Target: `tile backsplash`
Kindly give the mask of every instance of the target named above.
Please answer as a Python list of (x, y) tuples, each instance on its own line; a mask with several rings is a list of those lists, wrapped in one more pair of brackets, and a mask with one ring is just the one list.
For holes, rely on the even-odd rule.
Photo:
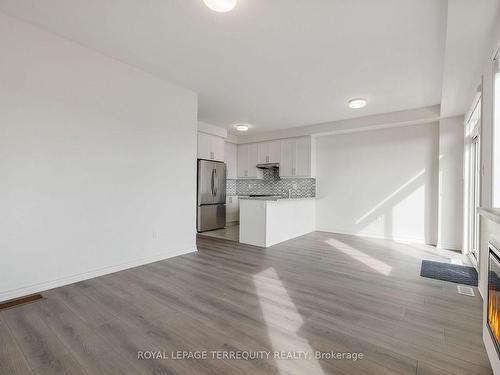
[(237, 180), (233, 179), (227, 179), (226, 184), (226, 195), (231, 196), (233, 196), (238, 195), (236, 186), (237, 184)]
[(307, 198), (316, 196), (316, 181), (314, 178), (292, 179), (280, 179), (278, 170), (272, 169), (265, 169), (263, 172), (263, 179), (231, 179), (227, 180), (227, 195), (238, 195), (263, 194), (278, 195), (288, 197), (289, 188), (291, 190), (291, 198)]

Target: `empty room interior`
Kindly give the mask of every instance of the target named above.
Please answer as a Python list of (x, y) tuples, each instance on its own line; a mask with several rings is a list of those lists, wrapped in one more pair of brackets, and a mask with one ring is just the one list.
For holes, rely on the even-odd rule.
[(0, 375), (150, 375), (169, 374), (380, 375), (500, 375), (500, 0), (0, 0)]

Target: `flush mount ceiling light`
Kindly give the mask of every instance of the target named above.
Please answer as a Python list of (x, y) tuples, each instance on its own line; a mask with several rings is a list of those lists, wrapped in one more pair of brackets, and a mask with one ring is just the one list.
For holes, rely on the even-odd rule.
[(249, 130), (249, 126), (245, 124), (239, 124), (235, 125), (236, 130), (243, 132), (247, 131)]
[(237, 2), (237, 0), (203, 0), (207, 7), (208, 7), (214, 11), (219, 12), (226, 12), (230, 11), (236, 6)]
[(363, 108), (366, 106), (367, 102), (367, 100), (363, 98), (356, 98), (348, 101), (349, 108), (354, 109), (358, 109)]

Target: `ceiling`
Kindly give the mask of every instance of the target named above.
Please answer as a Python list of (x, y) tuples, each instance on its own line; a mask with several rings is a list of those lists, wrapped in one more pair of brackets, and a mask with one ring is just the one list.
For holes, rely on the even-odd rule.
[[(110, 56), (193, 90), (199, 94), (199, 120), (226, 127), (241, 122), (253, 124), (253, 131), (267, 131), (439, 104), (442, 96), (447, 34), (447, 0), (239, 0), (236, 8), (230, 13), (215, 13), (198, 0), (0, 0), (0, 10), (23, 19)], [(347, 100), (354, 97), (366, 97), (369, 105), (360, 111), (347, 108)]]

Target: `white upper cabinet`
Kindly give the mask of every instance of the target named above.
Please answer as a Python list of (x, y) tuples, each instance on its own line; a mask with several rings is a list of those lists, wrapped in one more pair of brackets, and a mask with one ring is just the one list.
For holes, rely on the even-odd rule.
[(256, 164), (275, 163), (280, 163), (279, 172), (281, 178), (308, 178), (313, 177), (314, 172), (313, 163), (313, 147), (314, 145), (312, 137), (307, 136), (276, 141), (237, 145), (237, 178), (246, 179), (261, 179), (263, 174), (261, 169), (256, 168)]
[(293, 172), (295, 156), (295, 145), (293, 141), (287, 140), (283, 140), (281, 146), (281, 159), (279, 171), (280, 177), (293, 177)]
[(258, 164), (269, 163), (279, 163), (281, 159), (281, 141), (273, 141), (271, 142), (264, 142), (258, 144)]
[(295, 142), (296, 153), (295, 158), (295, 171), (294, 175), (298, 177), (312, 177), (311, 158), (311, 151), (312, 153), (311, 144), (311, 137), (306, 137), (304, 138), (298, 138)]
[(225, 150), (224, 154), (226, 165), (227, 163), (227, 178), (230, 179), (236, 179), (237, 177), (237, 145), (229, 142), (225, 142)]
[(198, 158), (201, 159), (213, 160), (220, 161), (224, 161), (224, 156), (225, 142), (223, 138), (217, 136), (206, 134), (207, 133), (198, 132)]
[(258, 157), (258, 144), (244, 144), (237, 146), (237, 177), (244, 179), (260, 179), (263, 177), (262, 170), (258, 169), (255, 165), (259, 164)]
[(285, 178), (308, 178), (313, 176), (312, 159), (312, 141), (311, 137), (302, 137), (298, 138), (285, 139), (281, 143), (281, 148), (280, 177)]

